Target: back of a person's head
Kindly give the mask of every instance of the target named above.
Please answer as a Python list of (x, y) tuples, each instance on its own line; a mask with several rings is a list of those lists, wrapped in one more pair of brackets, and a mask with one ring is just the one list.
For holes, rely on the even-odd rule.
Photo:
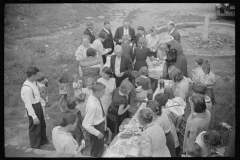
[(137, 79), (140, 75), (138, 71), (134, 70), (133, 70), (129, 73), (128, 78), (128, 79), (131, 83), (135, 84), (136, 77)]
[(190, 143), (186, 150), (187, 155), (191, 156), (192, 157), (201, 157), (202, 155), (202, 150), (200, 145), (194, 142), (195, 143), (190, 144), (192, 143)]
[(169, 75), (170, 78), (173, 79), (174, 82), (180, 82), (183, 78), (183, 74), (178, 68), (174, 66), (174, 67), (168, 69)]
[(221, 136), (217, 131), (213, 130), (208, 130), (205, 134), (204, 132), (203, 139), (204, 143), (208, 146), (215, 146), (213, 147), (220, 145), (221, 143)]
[(191, 97), (191, 101), (193, 102), (194, 109), (193, 107), (194, 111), (194, 112), (199, 113), (204, 113), (206, 109), (206, 105), (205, 100), (203, 95), (194, 95)]
[(128, 95), (128, 93), (131, 89), (132, 91), (133, 86), (132, 82), (131, 84), (128, 79), (124, 79), (120, 85), (119, 89), (120, 91), (121, 92), (126, 95)]
[(123, 35), (122, 37), (122, 41), (125, 43), (130, 41), (131, 38), (130, 35)]
[(60, 123), (61, 128), (62, 127), (65, 127), (70, 124), (74, 124), (76, 122), (77, 116), (76, 114), (72, 113), (68, 113), (64, 115)]
[(78, 102), (82, 103), (83, 102), (85, 101), (85, 97), (83, 93), (82, 94), (78, 94), (76, 97)]
[(165, 88), (164, 91), (165, 96), (166, 95), (168, 99), (170, 99), (174, 98), (174, 93), (172, 89), (170, 88)]
[(110, 76), (111, 78), (113, 75), (113, 73), (111, 68), (106, 66), (106, 68), (105, 66), (102, 70), (102, 72)]
[(152, 101), (148, 101), (147, 104), (147, 108), (151, 109), (153, 113), (155, 113), (157, 115), (161, 115), (162, 112), (161, 107), (157, 101), (155, 100), (150, 100)]
[(148, 75), (148, 68), (146, 66), (142, 66), (144, 67), (141, 67), (139, 71), (140, 75)]
[(153, 119), (153, 113), (148, 109), (141, 109), (139, 112), (139, 117), (147, 124), (151, 123)]
[[(167, 96), (163, 93), (159, 93), (155, 95), (154, 100), (156, 100), (159, 104), (159, 110), (161, 106), (162, 109), (162, 106), (165, 106), (168, 100)], [(156, 115), (160, 115), (162, 114), (158, 114)]]
[(72, 97), (68, 99), (67, 102), (67, 107), (70, 109), (75, 109), (77, 100), (79, 100), (75, 97)]
[(100, 82), (97, 82), (93, 84), (92, 89), (93, 93), (95, 93), (100, 92), (106, 88), (106, 86)]
[(96, 56), (96, 50), (93, 48), (88, 48), (86, 53), (87, 57), (92, 57)]
[(39, 68), (38, 68), (34, 66), (30, 66), (27, 70), (26, 73), (28, 78), (32, 76), (33, 75), (35, 75), (40, 71)]

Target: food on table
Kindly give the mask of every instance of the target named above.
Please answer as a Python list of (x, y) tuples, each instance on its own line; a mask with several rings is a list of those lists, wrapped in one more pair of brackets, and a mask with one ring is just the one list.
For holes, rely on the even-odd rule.
[(129, 149), (133, 147), (133, 144), (131, 140), (122, 140), (120, 143), (121, 146), (127, 149)]
[(130, 124), (126, 124), (125, 126), (124, 124), (124, 129), (128, 130), (132, 130), (130, 129), (134, 126)]
[(119, 138), (124, 139), (128, 139), (132, 137), (132, 133), (128, 131), (124, 132), (123, 132), (119, 134)]

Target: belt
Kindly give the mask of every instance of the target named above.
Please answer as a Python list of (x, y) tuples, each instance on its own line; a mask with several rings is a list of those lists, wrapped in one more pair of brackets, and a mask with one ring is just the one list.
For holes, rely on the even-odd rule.
[(98, 124), (92, 126), (97, 126), (104, 122), (105, 122), (105, 118), (103, 121)]

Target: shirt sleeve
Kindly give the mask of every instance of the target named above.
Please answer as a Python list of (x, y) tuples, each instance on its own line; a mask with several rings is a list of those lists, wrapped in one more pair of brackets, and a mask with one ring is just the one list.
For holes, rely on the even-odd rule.
[(93, 119), (95, 114), (96, 108), (93, 107), (89, 105), (88, 105), (85, 107), (90, 109), (86, 110), (86, 114), (83, 121), (82, 126), (90, 133), (96, 136), (98, 136), (100, 132), (101, 131), (96, 130), (92, 125)]
[(141, 136), (141, 153), (143, 156), (150, 157), (152, 156), (151, 142), (149, 137), (147, 136), (145, 132), (143, 132)]
[(23, 100), (25, 104), (25, 106), (28, 112), (28, 115), (32, 117), (34, 119), (37, 117), (34, 110), (32, 106), (32, 101), (33, 95), (32, 91), (33, 92), (30, 88), (25, 88), (27, 87), (23, 88), (24, 90), (23, 96)]

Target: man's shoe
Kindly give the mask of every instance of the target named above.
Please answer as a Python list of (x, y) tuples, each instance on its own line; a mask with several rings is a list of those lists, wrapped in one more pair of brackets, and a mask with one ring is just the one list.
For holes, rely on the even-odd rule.
[(46, 142), (40, 143), (40, 145), (44, 145), (49, 144), (51, 143), (47, 140)]

